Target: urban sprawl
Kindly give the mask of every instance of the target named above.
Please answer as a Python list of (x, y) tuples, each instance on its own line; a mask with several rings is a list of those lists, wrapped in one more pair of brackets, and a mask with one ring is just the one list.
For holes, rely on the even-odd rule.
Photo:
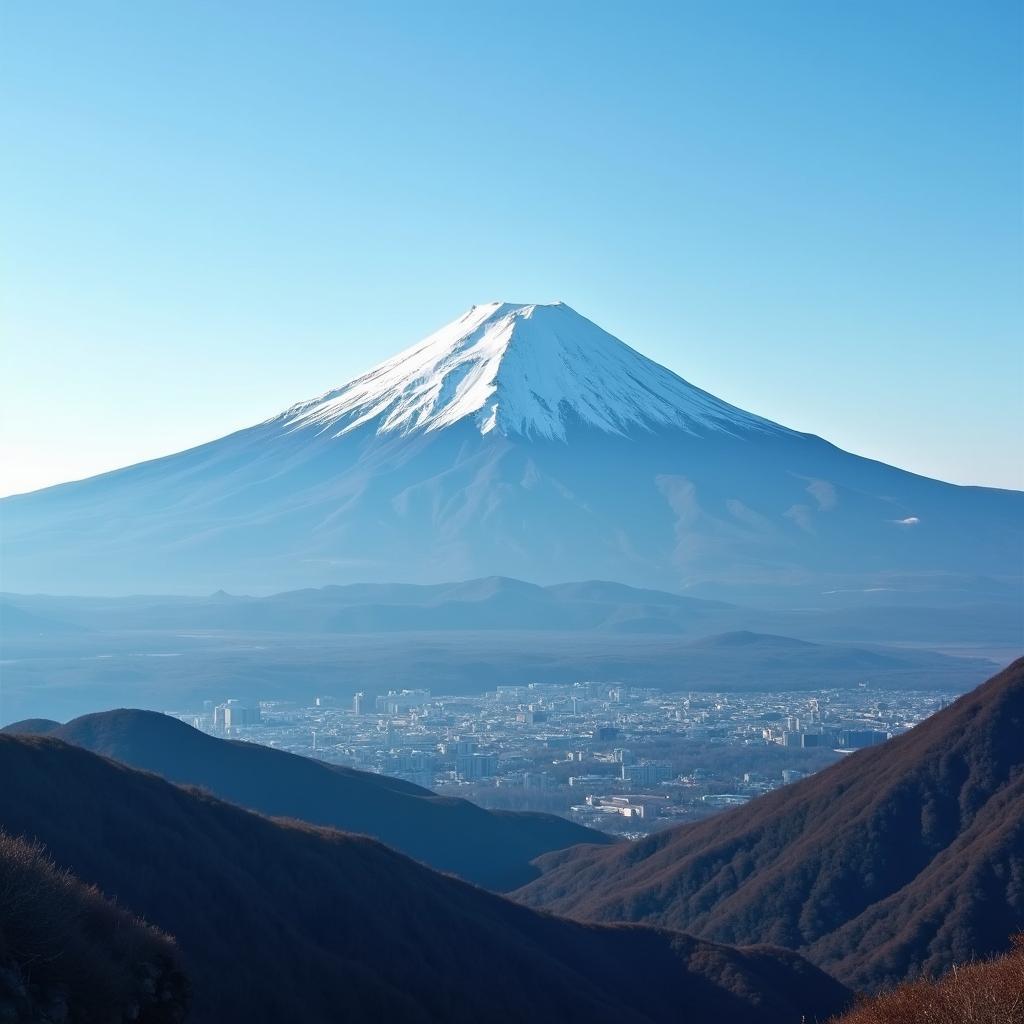
[(371, 696), (359, 691), (349, 698), (315, 697), (305, 702), (207, 700), (202, 709), (174, 715), (208, 733), (261, 743), (332, 763), (397, 777), (440, 793), (464, 796), (486, 807), (554, 812), (603, 830), (636, 837), (681, 821), (696, 820), (810, 774), (854, 750), (877, 744), (916, 725), (957, 695), (933, 691), (876, 690), (867, 682), (853, 689), (810, 692), (672, 693), (620, 684), (586, 681), (568, 685), (503, 686), (478, 696), (435, 696), (427, 689), (407, 689)]

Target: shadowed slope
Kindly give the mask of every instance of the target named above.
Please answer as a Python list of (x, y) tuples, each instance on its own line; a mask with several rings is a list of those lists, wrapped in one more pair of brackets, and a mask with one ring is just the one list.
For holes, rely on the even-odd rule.
[(795, 954), (766, 949), (737, 950), (658, 930), (585, 925), (543, 915), (427, 869), (370, 839), (265, 818), (48, 737), (0, 737), (0, 825), (46, 842), (58, 862), (176, 937), (194, 987), (193, 1021), (403, 1021), (556, 1020), (588, 1023), (744, 1021), (748, 1024), (783, 1024), (839, 1011), (848, 992)]
[[(529, 863), (541, 854), (581, 843), (609, 844), (610, 837), (549, 814), (487, 811), (465, 800), (442, 797), (413, 784), (385, 776), (340, 767), (259, 745), (211, 737), (167, 715), (140, 710), (122, 710), (85, 715), (46, 733), (176, 782), (201, 786), (221, 798), (269, 815), (287, 817), (370, 835), (423, 862), (492, 889), (505, 890), (525, 884), (539, 873)], [(22, 722), (7, 728), (26, 732)]]
[(1024, 923), (1024, 659), (902, 737), (852, 756), (813, 777), (710, 820), (661, 833), (633, 845), (601, 851), (572, 850), (542, 858), (543, 877), (517, 894), (527, 903), (594, 920), (641, 921), (685, 929), (722, 942), (773, 942), (800, 950), (850, 984), (876, 987), (923, 971), (935, 973), (973, 955), (985, 956), (1006, 948), (1010, 934)]
[(180, 969), (178, 951), (167, 936), (131, 916), (65, 870), (58, 870), (42, 848), (0, 831), (0, 1021), (78, 1022), (135, 1020), (139, 1024), (176, 1024), (185, 1018), (189, 1002), (188, 984)]

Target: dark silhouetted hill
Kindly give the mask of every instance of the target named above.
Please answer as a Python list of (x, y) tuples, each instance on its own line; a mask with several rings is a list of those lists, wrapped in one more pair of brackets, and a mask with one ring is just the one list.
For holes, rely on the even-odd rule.
[(33, 718), (12, 723), (2, 728), (0, 732), (15, 735), (46, 735), (62, 728), (62, 723), (51, 719)]
[(40, 846), (0, 831), (0, 1020), (7, 1022), (63, 1022), (135, 1021), (139, 1024), (175, 1024), (185, 1019), (190, 994), (175, 945), (162, 933), (130, 915), (65, 870), (58, 869)]
[[(200, 786), (223, 799), (271, 816), (286, 817), (369, 835), (433, 867), (501, 892), (524, 884), (539, 874), (530, 862), (542, 854), (582, 843), (609, 844), (611, 837), (550, 814), (487, 811), (463, 799), (443, 797), (405, 781), (325, 763), (261, 745), (211, 737), (170, 716), (148, 711), (119, 710), (83, 716), (55, 729), (44, 728), (40, 731), (176, 782)], [(3, 731), (30, 732), (26, 723), (16, 723)]]
[(53, 738), (3, 735), (0, 740), (0, 822), (7, 831), (44, 841), (59, 864), (175, 937), (193, 990), (192, 1022), (447, 1022), (636, 1022), (785, 1024), (841, 1011), (849, 992), (795, 953), (763, 948), (738, 950), (655, 929), (586, 925), (539, 913), (431, 870), (370, 839), (253, 814), (195, 789), (183, 788)]
[(733, 943), (770, 942), (799, 950), (853, 987), (872, 988), (947, 969), (951, 964), (1004, 951), (1011, 934), (1024, 926), (1024, 658), (914, 729), (878, 747), (858, 752), (814, 776), (714, 818), (657, 834), (635, 844), (603, 850), (572, 850), (542, 858), (543, 876), (518, 894), (524, 902), (590, 920), (647, 922), (686, 930), (708, 938)]

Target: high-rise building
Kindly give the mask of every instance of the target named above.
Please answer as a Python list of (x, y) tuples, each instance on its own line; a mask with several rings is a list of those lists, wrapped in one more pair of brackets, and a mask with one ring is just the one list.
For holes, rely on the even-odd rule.
[(213, 722), (214, 728), (228, 731), (244, 726), (259, 724), (261, 720), (261, 711), (258, 704), (246, 705), (239, 699), (230, 699), (213, 709)]
[(523, 787), (529, 790), (553, 788), (554, 781), (547, 772), (524, 772), (522, 778)]
[(886, 741), (889, 737), (889, 733), (873, 730), (852, 730), (844, 730), (839, 733), (839, 742), (842, 747), (848, 749), (858, 749), (879, 744)]
[(354, 695), (352, 707), (353, 713), (357, 715), (361, 715), (365, 713), (365, 708), (366, 698), (364, 692), (358, 692)]
[(400, 715), (412, 708), (420, 707), (430, 702), (431, 696), (430, 689), (404, 689), (400, 693), (390, 692), (385, 702), (385, 712), (390, 715)]
[(465, 781), (475, 781), (491, 777), (497, 774), (498, 768), (498, 755), (491, 753), (471, 753), (456, 756), (456, 772), (458, 777)]
[(667, 781), (672, 778), (672, 768), (670, 764), (648, 762), (639, 764), (622, 764), (621, 773), (622, 779), (636, 785), (655, 785), (660, 782)]
[(548, 712), (532, 706), (524, 711), (517, 712), (516, 719), (517, 723), (534, 724), (545, 723), (548, 719)]

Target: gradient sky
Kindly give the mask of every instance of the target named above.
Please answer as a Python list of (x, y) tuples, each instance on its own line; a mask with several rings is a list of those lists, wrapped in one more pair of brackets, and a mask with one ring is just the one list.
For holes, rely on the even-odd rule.
[(2, 494), (20, 491), (177, 451), (250, 424), (352, 377), (481, 301), (565, 301), (630, 344), (723, 399), (874, 458), (956, 482), (1023, 487), (1024, 383), (1022, 276), (1021, 7), (1017, 2), (763, 2), (583, 3), (45, 2), (10, 0), (2, 6), (4, 157), (0, 164), (3, 228)]

